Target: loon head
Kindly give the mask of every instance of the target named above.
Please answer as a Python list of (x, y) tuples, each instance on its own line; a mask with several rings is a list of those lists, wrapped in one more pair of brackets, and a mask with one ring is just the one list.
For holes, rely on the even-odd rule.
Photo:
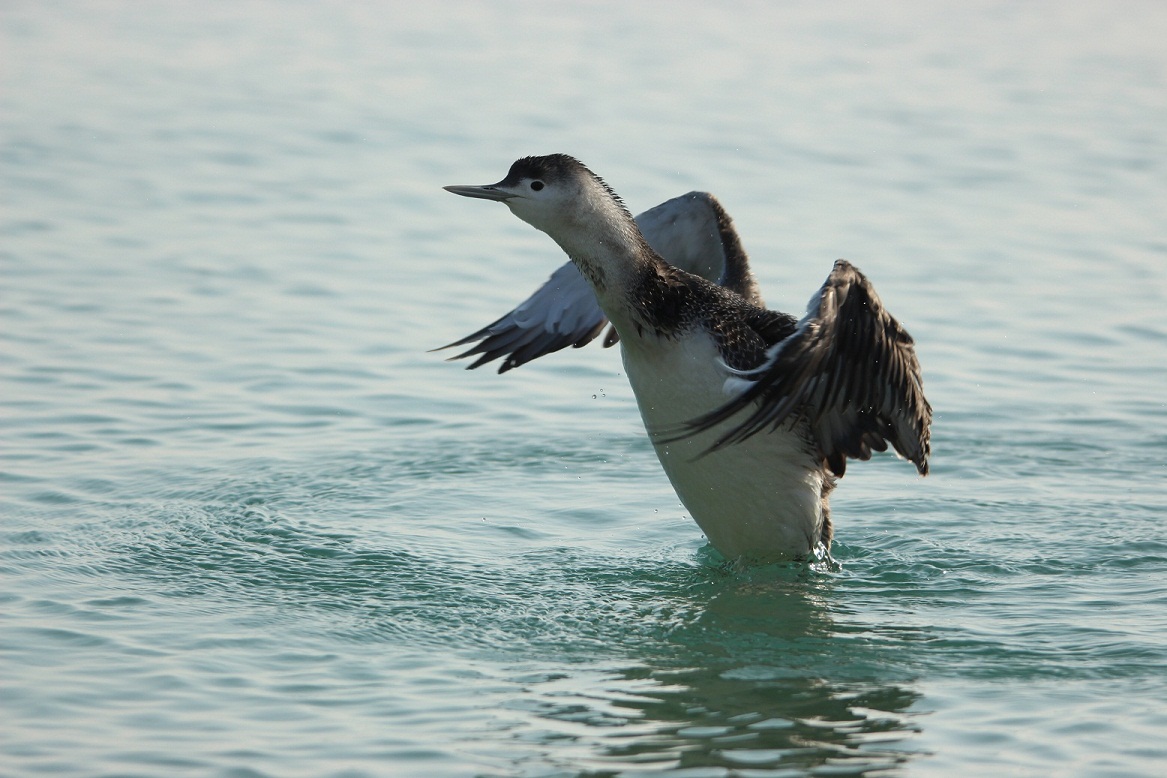
[(497, 183), (483, 186), (452, 185), (444, 187), (447, 191), (467, 197), (503, 202), (519, 218), (538, 229), (554, 236), (579, 230), (588, 231), (591, 225), (601, 222), (633, 222), (623, 202), (607, 184), (578, 160), (566, 154), (526, 157), (513, 162), (506, 177)]

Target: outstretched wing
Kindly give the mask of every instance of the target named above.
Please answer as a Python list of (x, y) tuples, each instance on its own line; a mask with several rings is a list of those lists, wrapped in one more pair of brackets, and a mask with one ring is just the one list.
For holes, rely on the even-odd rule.
[(868, 279), (848, 262), (839, 259), (823, 286), (809, 303), (807, 313), (793, 334), (768, 349), (765, 363), (752, 371), (736, 371), (728, 383), (743, 385), (743, 391), (732, 401), (690, 423), (691, 430), (704, 430), (721, 423), (744, 409), (754, 408), (746, 420), (716, 441), (715, 450), (786, 423), (794, 413), (805, 417), (825, 461), (836, 475), (843, 476), (848, 457), (866, 461), (873, 451), (884, 451), (889, 443), (925, 476), (929, 470), (931, 408), (924, 395), (921, 372), (910, 335), (884, 308)]
[(459, 359), (476, 355), (482, 355), (466, 369), (473, 369), (501, 357), (505, 357), (497, 372), (502, 373), (536, 358), (569, 346), (580, 347), (587, 344), (600, 333), (607, 321), (597, 302), (591, 286), (570, 260), (554, 272), (548, 281), (516, 308), (489, 325), (466, 337), (441, 348), (450, 348), (477, 342), (475, 346), (449, 359)]
[[(516, 308), (489, 325), (441, 349), (475, 344), (451, 360), (480, 355), (467, 369), (473, 369), (499, 358), (504, 358), (497, 372), (502, 373), (539, 357), (569, 347), (582, 347), (599, 335), (607, 321), (588, 283), (570, 261), (555, 271), (547, 282)], [(731, 289), (757, 305), (762, 304), (756, 283), (749, 269), (748, 258), (729, 216), (713, 195), (701, 192), (692, 192), (665, 202), (637, 216), (636, 220), (647, 241), (670, 264)], [(603, 341), (606, 347), (619, 341), (615, 331), (611, 329)]]
[(694, 191), (667, 201), (637, 216), (636, 221), (643, 234), (653, 248), (669, 264), (731, 290), (759, 307), (764, 307), (756, 282), (749, 266), (748, 256), (730, 217), (721, 204), (712, 194)]

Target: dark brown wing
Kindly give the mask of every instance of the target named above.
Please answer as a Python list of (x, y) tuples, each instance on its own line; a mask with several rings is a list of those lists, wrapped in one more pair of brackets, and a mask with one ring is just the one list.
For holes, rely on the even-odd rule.
[(794, 333), (769, 349), (763, 366), (750, 371), (736, 371), (744, 391), (724, 406), (691, 422), (691, 429), (704, 430), (721, 423), (740, 411), (752, 408), (747, 420), (721, 437), (713, 447), (720, 448), (786, 423), (794, 414), (805, 417), (825, 461), (836, 475), (844, 475), (847, 457), (868, 460), (873, 451), (884, 451), (889, 443), (924, 475), (929, 470), (931, 408), (924, 395), (920, 368), (911, 336), (883, 307), (868, 279), (849, 263), (841, 259), (812, 301)]

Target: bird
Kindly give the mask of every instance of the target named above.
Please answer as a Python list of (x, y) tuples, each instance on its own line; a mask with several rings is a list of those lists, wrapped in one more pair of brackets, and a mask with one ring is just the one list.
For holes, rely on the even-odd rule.
[[(651, 210), (634, 219), (624, 202), (606, 182), (570, 154), (519, 158), (498, 184), (444, 186), (456, 195), (504, 203), (516, 217), (548, 235), (563, 250), (591, 297), (564, 267), (556, 272), (569, 288), (563, 309), (586, 312), (578, 326), (538, 333), (540, 326), (525, 326), (522, 308), (553, 307), (555, 277), (515, 311), (454, 345), (480, 340), (478, 364), (507, 355), (500, 372), (558, 348), (589, 342), (609, 321), (621, 348), (623, 363), (647, 433), (663, 469), (679, 498), (710, 544), (726, 559), (748, 563), (827, 560), (834, 534), (829, 498), (849, 459), (864, 460), (891, 447), (924, 477), (929, 471), (931, 418), (913, 338), (883, 305), (867, 277), (846, 260), (838, 259), (800, 318), (764, 307), (727, 214), (717, 239), (698, 247), (683, 230), (661, 229)], [(654, 231), (657, 245), (693, 243), (691, 253), (705, 255), (706, 275), (735, 276), (726, 286), (668, 262), (646, 237)], [(585, 315), (593, 299), (601, 314)]]

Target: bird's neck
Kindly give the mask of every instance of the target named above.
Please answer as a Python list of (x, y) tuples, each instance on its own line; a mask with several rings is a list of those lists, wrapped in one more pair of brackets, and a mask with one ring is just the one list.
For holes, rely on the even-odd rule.
[(633, 220), (624, 213), (616, 214), (604, 214), (599, 218), (581, 219), (554, 231), (551, 235), (591, 284), (601, 308), (623, 336), (630, 335), (633, 329), (641, 329), (640, 316), (630, 297), (648, 281), (654, 277), (663, 261), (649, 245)]

